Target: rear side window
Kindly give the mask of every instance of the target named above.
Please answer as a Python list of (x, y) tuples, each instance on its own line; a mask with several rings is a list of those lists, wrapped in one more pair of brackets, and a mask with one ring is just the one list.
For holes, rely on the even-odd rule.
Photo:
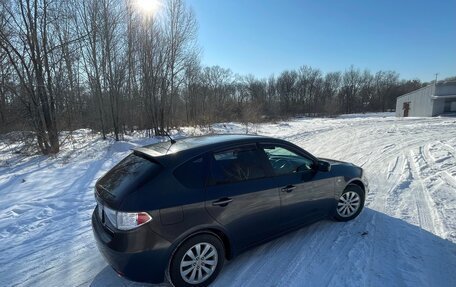
[(202, 188), (204, 185), (204, 173), (203, 158), (199, 156), (199, 158), (189, 161), (185, 163), (179, 167), (174, 171), (174, 175), (180, 183), (189, 188)]
[(266, 177), (267, 175), (267, 168), (264, 162), (264, 155), (254, 146), (249, 146), (247, 147), (237, 148), (215, 153), (213, 154), (210, 171), (212, 181), (216, 184), (220, 184), (231, 183)]

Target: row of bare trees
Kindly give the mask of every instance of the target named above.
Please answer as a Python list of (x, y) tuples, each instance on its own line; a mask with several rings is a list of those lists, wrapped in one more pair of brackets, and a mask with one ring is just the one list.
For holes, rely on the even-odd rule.
[(320, 70), (307, 66), (303, 66), (296, 70), (285, 71), (277, 76), (272, 76), (267, 79), (258, 79), (253, 76), (241, 76), (233, 74), (229, 69), (224, 69), (217, 66), (203, 68), (190, 64), (186, 69), (186, 82), (181, 93), (181, 100), (184, 107), (185, 119), (180, 115), (180, 123), (190, 125), (230, 120), (247, 121), (252, 122), (300, 115), (313, 116), (331, 116), (344, 113), (386, 111), (394, 110), (396, 98), (403, 94), (419, 88), (424, 84), (417, 80), (401, 80), (396, 72), (390, 71), (379, 71), (375, 73), (366, 70), (362, 71), (352, 66), (343, 72), (332, 72), (324, 74)]
[(182, 81), (186, 64), (197, 59), (196, 38), (196, 24), (194, 16), (181, 0), (167, 0), (159, 14), (153, 15), (142, 14), (134, 5), (136, 1), (112, 0), (85, 0), (81, 1), (59, 0), (5, 0), (0, 3), (0, 44), (1, 100), (0, 105), (2, 131), (14, 129), (32, 129), (36, 134), (38, 146), (43, 154), (59, 152), (58, 134), (60, 130), (88, 127), (101, 131), (104, 138), (111, 132), (118, 141), (126, 130), (135, 126), (147, 127), (156, 134), (162, 134), (172, 123), (172, 117)]
[(323, 73), (319, 70), (306, 66), (261, 80), (253, 76), (240, 76), (227, 69), (216, 66), (206, 67), (201, 66), (197, 42), (197, 23), (191, 10), (180, 0), (165, 0), (157, 14), (144, 14), (129, 0), (1, 0), (0, 5), (0, 133), (18, 130), (33, 130), (38, 148), (45, 155), (59, 152), (59, 131), (89, 128), (100, 132), (104, 138), (111, 133), (116, 140), (122, 139), (123, 135), (137, 129), (149, 130), (150, 135), (162, 135), (170, 128), (185, 125), (207, 125), (215, 122), (232, 120), (251, 122), (300, 115), (333, 115), (341, 113), (384, 111), (394, 108), (395, 97), (423, 85), (418, 81), (401, 81), (398, 74), (391, 71), (372, 73), (351, 67), (343, 72)]

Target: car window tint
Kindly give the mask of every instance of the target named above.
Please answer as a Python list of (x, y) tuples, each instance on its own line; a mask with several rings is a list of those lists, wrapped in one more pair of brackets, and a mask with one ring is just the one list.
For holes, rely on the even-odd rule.
[(279, 146), (268, 146), (263, 147), (263, 148), (276, 175), (281, 175), (304, 171), (308, 170), (312, 170), (313, 165), (313, 161), (307, 157), (303, 156), (283, 147)]
[(104, 190), (115, 196), (121, 196), (123, 192), (127, 191), (129, 186), (134, 182), (147, 181), (157, 176), (162, 169), (160, 165), (152, 160), (144, 158), (142, 156), (132, 153), (122, 160), (97, 182), (97, 188), (101, 187)]
[(204, 158), (200, 157), (199, 158), (189, 161), (177, 168), (174, 172), (175, 177), (177, 178), (180, 183), (187, 187), (192, 188), (202, 188), (204, 185), (204, 178), (203, 159)]
[(265, 177), (267, 175), (266, 168), (263, 163), (262, 156), (263, 156), (256, 147), (245, 147), (243, 148), (238, 148), (216, 153), (214, 153), (211, 165), (211, 171), (210, 173), (213, 180), (216, 184), (230, 183)]

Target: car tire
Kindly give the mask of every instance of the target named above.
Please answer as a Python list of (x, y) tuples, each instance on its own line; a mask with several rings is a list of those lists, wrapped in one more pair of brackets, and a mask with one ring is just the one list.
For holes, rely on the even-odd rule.
[(365, 194), (362, 188), (355, 184), (349, 184), (342, 193), (336, 205), (334, 212), (334, 220), (344, 222), (349, 221), (357, 217), (361, 212), (364, 206), (365, 198)]
[(225, 258), (224, 246), (219, 238), (210, 234), (199, 234), (188, 239), (179, 246), (174, 253), (171, 259), (168, 272), (170, 282), (174, 287), (189, 286), (199, 286), (197, 287), (207, 286), (215, 280), (223, 266)]

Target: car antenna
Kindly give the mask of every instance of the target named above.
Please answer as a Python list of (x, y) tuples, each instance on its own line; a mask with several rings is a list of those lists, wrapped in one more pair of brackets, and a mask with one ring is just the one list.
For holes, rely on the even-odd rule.
[(176, 142), (169, 134), (165, 129), (164, 131), (165, 135), (170, 139), (171, 144), (175, 144)]

